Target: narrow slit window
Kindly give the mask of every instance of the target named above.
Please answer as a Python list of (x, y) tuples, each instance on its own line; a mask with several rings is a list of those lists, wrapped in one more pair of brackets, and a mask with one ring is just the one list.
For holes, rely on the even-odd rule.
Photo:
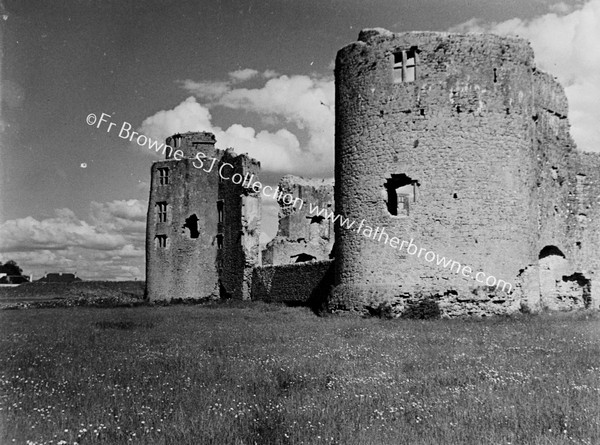
[(223, 234), (218, 234), (217, 237), (217, 249), (221, 250), (223, 247), (223, 238), (224, 238)]
[(169, 183), (169, 168), (167, 167), (163, 167), (156, 169), (158, 170), (159, 180), (159, 185), (168, 185)]
[(218, 218), (218, 222), (221, 223), (224, 221), (224, 213), (223, 215), (224, 204), (223, 200), (218, 200), (217, 202)]
[(167, 220), (167, 203), (165, 202), (158, 202), (157, 204), (156, 202), (157, 214), (157, 221), (160, 222), (166, 222)]

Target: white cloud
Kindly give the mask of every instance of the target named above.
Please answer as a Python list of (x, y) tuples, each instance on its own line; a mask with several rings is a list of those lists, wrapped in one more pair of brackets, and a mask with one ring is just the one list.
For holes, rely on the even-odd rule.
[[(267, 86), (275, 80), (279, 80), (264, 93), (256, 93), (260, 90), (234, 89), (225, 94), (228, 107), (268, 115), (265, 102), (272, 96), (275, 103), (271, 117), (282, 117), (294, 127), (305, 129), (310, 134), (307, 148), (301, 149), (298, 137), (285, 127), (273, 132), (235, 124), (225, 129), (213, 124), (211, 114), (207, 106), (198, 103), (194, 97), (190, 97), (170, 110), (162, 110), (144, 120), (139, 130), (143, 134), (160, 141), (175, 133), (190, 131), (209, 131), (215, 134), (218, 148), (234, 148), (237, 153), (246, 153), (260, 161), (263, 170), (285, 173), (308, 174), (321, 172), (330, 174), (333, 167), (333, 115), (329, 116), (330, 108), (321, 104), (321, 99), (328, 100), (326, 94), (309, 78), (298, 79), (284, 77), (268, 81)], [(286, 107), (283, 97), (275, 101), (275, 96), (287, 93), (290, 104)], [(248, 99), (243, 98), (245, 94), (250, 95)]]
[(485, 23), (477, 19), (472, 19), (451, 29), (458, 32), (489, 32), (504, 35), (515, 35), (529, 40), (534, 50), (537, 64), (544, 70), (556, 76), (565, 88), (565, 92), (569, 101), (570, 111), (569, 115), (572, 126), (571, 134), (581, 150), (600, 151), (600, 128), (597, 124), (600, 119), (600, 50), (600, 0), (590, 0), (572, 11), (568, 6), (560, 3), (551, 7), (552, 12), (530, 20), (514, 19), (499, 23)]
[(29, 216), (29, 217), (6, 221), (0, 225), (0, 251), (6, 252), (24, 250), (51, 249), (63, 249), (67, 247), (75, 246), (92, 249), (103, 249), (108, 250), (116, 248), (125, 243), (123, 235), (116, 233), (108, 233), (100, 230), (84, 221), (79, 220), (70, 209), (61, 209), (56, 211), (56, 217), (39, 221)]
[(102, 203), (92, 202), (90, 208), (91, 224), (81, 219), (70, 209), (56, 209), (54, 217), (39, 220), (29, 217), (6, 221), (0, 225), (0, 248), (2, 261), (13, 259), (28, 273), (33, 273), (38, 279), (46, 272), (77, 272), (80, 277), (86, 279), (143, 279), (144, 264), (145, 214), (147, 205), (144, 201), (130, 200), (117, 200), (112, 202)]
[(279, 73), (273, 70), (268, 70), (270, 69), (266, 70), (262, 73), (262, 77), (267, 78), (271, 78), (279, 76)]
[[(300, 75), (292, 76), (280, 75), (269, 69), (260, 74), (266, 83), (260, 88), (242, 88), (238, 84), (258, 76), (258, 71), (251, 69), (243, 69), (229, 73), (228, 81), (178, 81), (184, 89), (206, 103), (198, 103), (194, 97), (190, 97), (171, 110), (163, 110), (144, 120), (139, 131), (155, 139), (162, 140), (174, 133), (189, 131), (209, 131), (215, 133), (218, 148), (233, 147), (237, 153), (247, 153), (260, 161), (264, 170), (313, 176), (330, 176), (333, 170), (334, 134), (334, 84), (332, 79)], [(261, 118), (263, 124), (280, 129), (272, 131), (244, 126), (238, 123), (232, 125), (225, 129), (213, 123), (210, 109), (218, 106), (236, 110), (242, 113), (253, 113)]]
[[(234, 71), (228, 73), (229, 80), (220, 80), (196, 81), (189, 79), (176, 81), (183, 89), (199, 98), (211, 101), (217, 99), (230, 90), (233, 85), (239, 84), (247, 81), (261, 74), (256, 70), (247, 68)], [(268, 70), (262, 73), (262, 76), (266, 78), (277, 74), (273, 71)]]
[(233, 147), (237, 153), (247, 153), (252, 157), (260, 161), (263, 168), (270, 171), (285, 171), (291, 167), (295, 163), (302, 162), (303, 153), (299, 150), (299, 142), (295, 135), (284, 128), (272, 133), (263, 130), (257, 133), (253, 128), (243, 126), (238, 124), (234, 124), (224, 131), (217, 128), (214, 130), (217, 141), (217, 147), (224, 148)]
[(135, 233), (144, 233), (145, 229), (147, 209), (147, 202), (138, 200), (132, 199), (127, 201), (123, 200), (117, 200), (105, 203), (100, 203), (92, 201), (90, 205), (90, 212), (92, 220), (97, 228), (107, 231), (113, 231)]
[(573, 10), (573, 6), (567, 4), (563, 2), (560, 2), (549, 6), (549, 10), (552, 12), (556, 13), (565, 14), (570, 12)]
[(163, 141), (169, 136), (176, 133), (188, 131), (208, 131), (212, 128), (210, 111), (205, 107), (199, 104), (194, 97), (190, 97), (170, 110), (162, 110), (147, 118), (143, 121), (139, 130), (143, 134), (155, 140)]
[(229, 81), (201, 81), (199, 82), (188, 79), (176, 82), (186, 91), (200, 98), (203, 98), (208, 100), (212, 100), (216, 99), (229, 91), (231, 82)]
[(229, 75), (233, 82), (243, 82), (248, 80), (258, 75), (260, 73), (256, 70), (247, 68), (235, 71), (229, 73)]
[(282, 76), (268, 80), (262, 88), (249, 89), (245, 88), (232, 89), (222, 96), (217, 103), (228, 108), (254, 112), (266, 117), (275, 117), (308, 133), (308, 141), (303, 150), (317, 164), (302, 173), (310, 174), (323, 173), (333, 170), (334, 112), (334, 85), (332, 79), (322, 79), (305, 76)]

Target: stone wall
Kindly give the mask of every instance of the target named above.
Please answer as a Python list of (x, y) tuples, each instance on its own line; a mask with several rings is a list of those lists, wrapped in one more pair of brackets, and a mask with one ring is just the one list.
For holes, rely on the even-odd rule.
[[(336, 159), (335, 196), (336, 212), (373, 228), (384, 228), (389, 235), (408, 240), (440, 255), (507, 281), (513, 279), (521, 268), (535, 258), (536, 208), (531, 193), (536, 165), (531, 154), (533, 100), (531, 78), (534, 53), (525, 41), (494, 36), (423, 33), (393, 34), (383, 30), (368, 30), (361, 33), (359, 41), (339, 50), (336, 62)], [(355, 231), (336, 227), (336, 284), (365, 286), (371, 284), (401, 284), (403, 292), (440, 294), (451, 288), (467, 297), (480, 283), (468, 278), (368, 238)], [(398, 83), (394, 81), (394, 52), (418, 48), (416, 81)], [(390, 192), (385, 184), (394, 179), (393, 175), (401, 176), (408, 185), (408, 212), (391, 215), (388, 204)]]
[(255, 267), (252, 282), (252, 299), (273, 302), (300, 303), (316, 307), (323, 303), (333, 284), (333, 263), (331, 260), (315, 261), (304, 263)]
[(278, 200), (280, 207), (278, 232), (275, 238), (269, 242), (263, 252), (263, 265), (270, 264), (274, 265), (294, 263), (311, 257), (317, 260), (329, 259), (334, 240), (333, 222), (329, 219), (310, 212), (311, 205), (316, 206), (329, 212), (333, 212), (333, 181), (329, 179), (304, 178), (286, 174), (280, 181), (278, 187), (282, 192), (282, 197), (292, 196), (295, 200), (287, 203), (282, 200)]
[(151, 169), (151, 187), (147, 219), (146, 256), (147, 297), (151, 300), (167, 300), (175, 298), (188, 298), (199, 299), (224, 296), (246, 299), (250, 298), (250, 285), (253, 267), (260, 263), (259, 239), (260, 223), (260, 195), (247, 187), (249, 183), (255, 181), (261, 164), (245, 155), (237, 155), (230, 150), (224, 151), (216, 149), (214, 136), (210, 133), (190, 133), (168, 137), (167, 144), (175, 150), (165, 152), (166, 160), (155, 162)]
[[(541, 308), (553, 306), (539, 297), (545, 285), (578, 299), (598, 268), (598, 169), (598, 158), (579, 154), (570, 136), (565, 93), (557, 80), (535, 68), (532, 49), (525, 40), (489, 35), (418, 32), (394, 34), (380, 28), (361, 31), (359, 40), (339, 50), (336, 61), (335, 213), (361, 224), (357, 230), (349, 230), (336, 225), (335, 282), (348, 296), (330, 305), (363, 312), (368, 289), (400, 305), (403, 295), (428, 295), (453, 304), (487, 300), (502, 312), (509, 313), (524, 294), (524, 306)], [(568, 266), (553, 271), (549, 285), (540, 264), (544, 249), (557, 248)], [(487, 284), (475, 281), (478, 271), (513, 284), (509, 298), (500, 291), (491, 296)], [(387, 243), (394, 236), (435, 253), (435, 260), (414, 256)], [(454, 272), (437, 264), (439, 256), (470, 267), (466, 274)], [(387, 234), (376, 239), (367, 237), (366, 231)], [(381, 286), (395, 288), (391, 294), (375, 291)], [(591, 295), (599, 293), (592, 280)]]
[[(184, 159), (180, 161), (173, 160), (154, 162), (151, 171), (152, 179), (147, 221), (146, 254), (146, 273), (147, 293), (149, 300), (168, 300), (174, 298), (192, 298), (196, 299), (219, 295), (218, 280), (218, 272), (215, 262), (217, 251), (216, 237), (218, 220), (215, 201), (218, 191), (218, 177), (197, 170), (193, 165), (193, 159)], [(161, 184), (160, 169), (167, 169), (168, 184)], [(166, 205), (166, 219), (159, 221), (159, 205)], [(161, 245), (160, 237), (164, 237), (165, 244)]]
[[(239, 299), (250, 299), (250, 290), (253, 267), (260, 264), (260, 249), (259, 245), (261, 210), (260, 193), (249, 188), (250, 183), (258, 180), (260, 164), (256, 161), (244, 155), (237, 155), (231, 150), (227, 150), (221, 158), (222, 174), (226, 179), (221, 179), (218, 196), (218, 200), (222, 202), (223, 208), (222, 222), (219, 224), (218, 231), (222, 236), (223, 248), (218, 251), (217, 261), (220, 274), (222, 295)], [(253, 178), (241, 184), (234, 184), (244, 177)]]

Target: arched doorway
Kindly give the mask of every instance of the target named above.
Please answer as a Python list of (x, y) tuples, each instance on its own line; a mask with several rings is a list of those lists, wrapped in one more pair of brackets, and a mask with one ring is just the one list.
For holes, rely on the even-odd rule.
[(542, 307), (552, 309), (556, 308), (560, 295), (560, 287), (559, 285), (562, 281), (562, 276), (569, 275), (569, 263), (564, 254), (557, 246), (551, 245), (547, 245), (539, 252), (539, 271), (540, 293), (541, 303)]

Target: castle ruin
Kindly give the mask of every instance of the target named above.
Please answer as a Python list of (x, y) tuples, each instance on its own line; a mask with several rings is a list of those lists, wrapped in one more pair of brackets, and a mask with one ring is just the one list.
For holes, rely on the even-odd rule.
[(261, 210), (259, 193), (246, 187), (249, 177), (258, 175), (261, 164), (245, 155), (237, 155), (231, 150), (222, 151), (214, 147), (215, 139), (212, 133), (188, 133), (171, 136), (166, 142), (169, 149), (164, 160), (153, 163), (151, 171), (151, 186), (147, 220), (146, 253), (146, 269), (147, 297), (151, 300), (167, 300), (178, 298), (234, 297), (240, 299), (249, 299), (252, 268), (260, 263), (259, 239)]
[[(424, 301), (433, 301), (444, 315), (488, 315), (548, 309), (568, 309), (600, 306), (600, 154), (579, 152), (569, 134), (566, 97), (557, 80), (535, 68), (533, 52), (525, 40), (492, 35), (415, 32), (394, 34), (382, 29), (367, 29), (360, 32), (359, 39), (338, 51), (335, 70), (336, 103), (334, 200), (328, 182), (286, 176), (279, 186), (308, 203), (335, 208), (336, 214), (386, 232), (374, 240), (281, 202), (279, 234), (260, 255), (259, 249), (260, 193), (199, 170), (193, 164), (197, 150), (230, 165), (241, 175), (258, 173), (260, 163), (245, 156), (214, 149), (214, 137), (208, 133), (185, 133), (166, 141), (185, 152), (185, 160), (168, 159), (153, 164), (147, 235), (147, 286), (150, 299), (222, 296), (282, 301), (323, 301), (331, 311), (373, 313), (384, 306), (397, 316)], [(432, 252), (469, 266), (473, 274), (463, 274), (390, 246), (390, 238), (410, 240)], [(477, 271), (512, 284), (510, 288), (499, 289), (472, 277)], [(164, 184), (164, 170), (168, 171), (168, 184)]]

